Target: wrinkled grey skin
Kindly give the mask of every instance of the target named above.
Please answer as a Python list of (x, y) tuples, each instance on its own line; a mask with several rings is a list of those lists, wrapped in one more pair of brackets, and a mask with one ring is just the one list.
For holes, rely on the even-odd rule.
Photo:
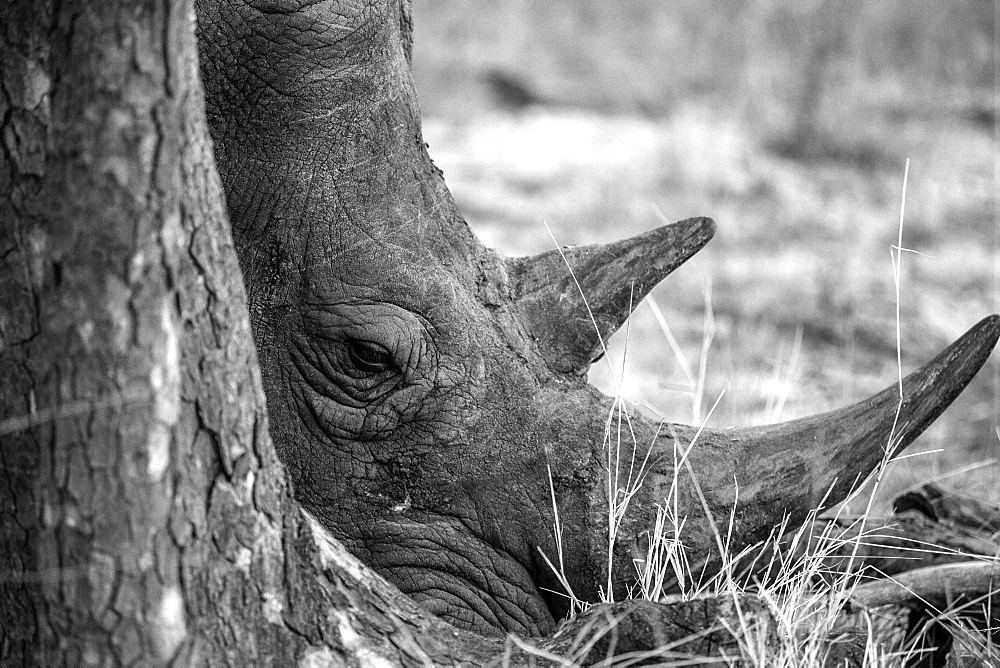
[[(199, 34), (209, 120), (245, 280), (268, 403), (272, 436), (292, 477), (296, 498), (354, 553), (427, 608), (459, 626), (487, 633), (546, 634), (567, 610), (562, 590), (538, 550), (556, 559), (549, 469), (564, 529), (565, 570), (576, 595), (593, 600), (608, 583), (606, 498), (609, 473), (618, 473), (620, 489), (629, 475), (632, 446), (627, 442), (620, 467), (610, 462), (602, 438), (612, 401), (587, 385), (582, 374), (599, 353), (594, 328), (559, 257), (507, 261), (479, 244), (465, 224), (423, 144), (408, 62), (410, 27), (407, 7), (394, 1), (358, 3), (325, 0), (198, 0)], [(734, 478), (741, 482), (734, 549), (760, 538), (788, 512), (794, 521), (819, 502), (832, 484), (834, 502), (880, 460), (886, 420), (854, 414), (760, 432), (704, 434), (689, 458), (715, 516), (727, 518), (735, 499)], [(611, 334), (627, 315), (631, 280), (637, 277), (636, 300), (712, 235), (712, 222), (700, 219), (685, 226), (681, 244), (670, 230), (619, 246), (571, 253), (603, 337)], [(639, 464), (652, 448), (633, 507), (615, 546), (617, 564), (610, 576), (620, 598), (634, 572), (630, 558), (673, 476), (675, 443), (689, 444), (694, 429), (633, 418)], [(709, 557), (714, 543), (689, 480), (682, 478), (681, 506), (690, 512), (688, 540), (693, 558)], [(906, 441), (916, 435), (960, 389), (959, 385), (930, 400), (915, 397)], [(941, 364), (977, 367), (983, 334)], [(915, 391), (939, 391), (938, 369), (915, 380)]]
[[(272, 437), (291, 473), (298, 500), (356, 554), (428, 608), (466, 627), (542, 633), (551, 630), (554, 618), (537, 591), (542, 570), (535, 545), (550, 546), (544, 440), (533, 424), (559, 421), (542, 398), (561, 382), (548, 373), (513, 314), (489, 302), (507, 301), (504, 264), (496, 254), (478, 246), (458, 214), (438, 172), (425, 157), (396, 5), (353, 8), (322, 1), (285, 14), (278, 3), (199, 3), (208, 112), (246, 284), (269, 408)], [(382, 370), (360, 369), (351, 342), (369, 342), (388, 358)]]

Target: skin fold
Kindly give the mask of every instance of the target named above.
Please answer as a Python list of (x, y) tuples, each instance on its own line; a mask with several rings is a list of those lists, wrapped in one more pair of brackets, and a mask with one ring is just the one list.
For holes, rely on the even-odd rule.
[[(274, 441), (292, 479), (297, 500), (354, 553), (425, 607), (459, 626), (485, 633), (549, 634), (568, 609), (563, 589), (540, 554), (555, 560), (553, 494), (562, 525), (563, 567), (576, 596), (592, 600), (610, 584), (620, 597), (636, 577), (632, 561), (686, 451), (694, 474), (678, 476), (691, 560), (709, 559), (716, 548), (692, 481), (696, 478), (716, 518), (737, 508), (732, 550), (761, 539), (786, 515), (799, 522), (810, 508), (842, 499), (879, 461), (890, 438), (902, 448), (924, 429), (969, 381), (997, 340), (997, 318), (988, 318), (908, 381), (900, 429), (892, 432), (896, 388), (835, 414), (773, 427), (701, 433), (682, 425), (659, 424), (633, 414), (621, 447), (604, 441), (613, 402), (588, 385), (583, 374), (641, 297), (710, 239), (716, 227), (708, 218), (692, 219), (617, 243), (507, 260), (479, 243), (462, 218), (424, 145), (409, 67), (410, 21), (406, 2), (198, 0), (199, 42), (208, 117), (248, 296)], [(637, 489), (612, 549), (616, 565), (608, 572), (608, 497)]]

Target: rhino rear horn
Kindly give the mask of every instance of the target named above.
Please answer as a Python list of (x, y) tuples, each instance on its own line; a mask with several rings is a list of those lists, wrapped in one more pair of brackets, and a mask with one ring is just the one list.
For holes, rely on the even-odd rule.
[(509, 260), (509, 272), (513, 280), (516, 303), (522, 321), (537, 341), (541, 353), (550, 368), (563, 373), (585, 374), (592, 363), (603, 355), (605, 342), (627, 319), (634, 308), (654, 286), (703, 247), (714, 236), (715, 224), (711, 218), (699, 217), (664, 226), (638, 236), (612, 243), (564, 248), (525, 258)]

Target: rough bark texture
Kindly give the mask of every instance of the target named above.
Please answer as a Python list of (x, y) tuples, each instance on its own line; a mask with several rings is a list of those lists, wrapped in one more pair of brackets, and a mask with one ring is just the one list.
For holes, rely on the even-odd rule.
[[(181, 6), (18, 2), (4, 6), (3, 249), (4, 297), (3, 414), (23, 421), (5, 424), (2, 453), (7, 482), (3, 489), (4, 565), (4, 646), (11, 660), (32, 657), (73, 663), (100, 660), (166, 659), (178, 650), (186, 634), (180, 549), (166, 527), (175, 500), (173, 448), (183, 426), (192, 426), (181, 398), (185, 381), (181, 364), (183, 315), (176, 288), (183, 237), (180, 178), (184, 131), (178, 51), (186, 17)], [(141, 631), (147, 621), (159, 628), (154, 635)]]

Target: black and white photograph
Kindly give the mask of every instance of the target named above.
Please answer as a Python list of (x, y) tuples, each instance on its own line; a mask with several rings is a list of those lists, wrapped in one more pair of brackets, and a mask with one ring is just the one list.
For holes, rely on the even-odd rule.
[(1000, 668), (1000, 292), (999, 5), (985, 0), (0, 0), (0, 666), (722, 666), (756, 668)]

